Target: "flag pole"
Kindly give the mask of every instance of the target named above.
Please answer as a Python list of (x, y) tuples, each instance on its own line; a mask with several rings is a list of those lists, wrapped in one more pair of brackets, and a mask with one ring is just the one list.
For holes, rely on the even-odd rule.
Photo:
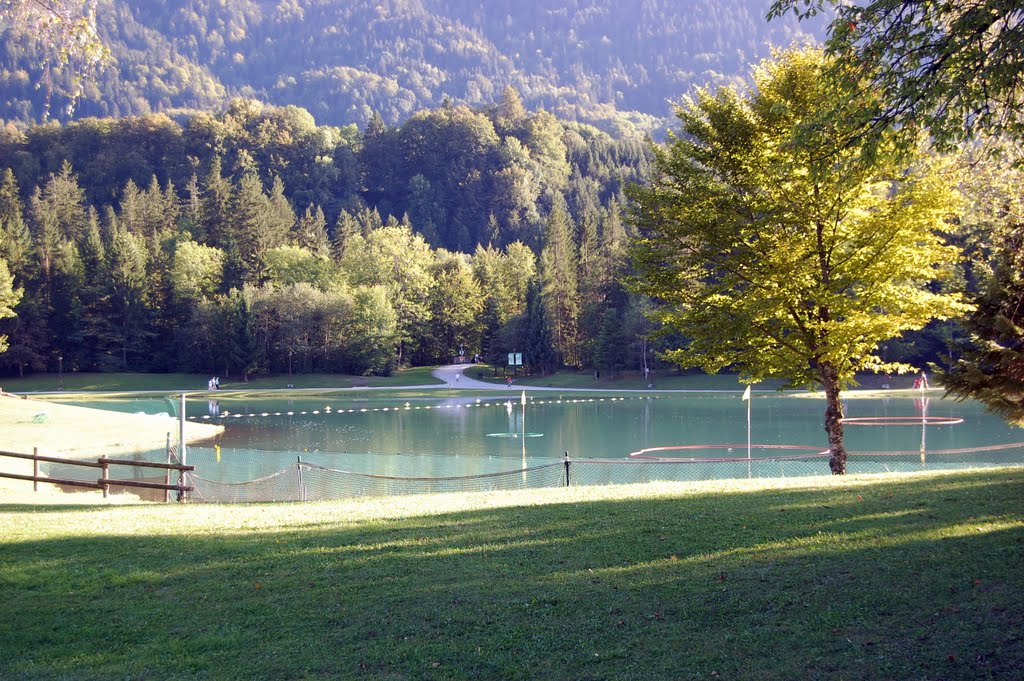
[(527, 401), (525, 390), (523, 390), (521, 395), (522, 415), (522, 445), (523, 467), (526, 468), (526, 448), (525, 444), (527, 435), (525, 418)]
[(749, 384), (748, 384), (743, 394), (742, 400), (747, 402), (747, 445), (748, 459), (752, 459), (751, 432), (751, 389)]

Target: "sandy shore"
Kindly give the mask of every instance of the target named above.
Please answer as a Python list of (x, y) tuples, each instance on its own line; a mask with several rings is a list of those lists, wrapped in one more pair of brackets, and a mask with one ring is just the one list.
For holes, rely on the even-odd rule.
[[(26, 399), (8, 394), (0, 394), (0, 451), (31, 454), (35, 447), (40, 454), (70, 458), (95, 459), (103, 455), (116, 456), (165, 448), (169, 432), (173, 443), (177, 441), (180, 426), (176, 417), (130, 414), (65, 405), (41, 400)], [(191, 443), (211, 439), (224, 429), (218, 425), (186, 422), (186, 440)], [(0, 495), (9, 500), (22, 496), (19, 492), (32, 489), (32, 483), (0, 478)], [(19, 474), (31, 474), (32, 463), (28, 461), (0, 456), (0, 471)], [(80, 501), (84, 501), (84, 495), (73, 495)]]

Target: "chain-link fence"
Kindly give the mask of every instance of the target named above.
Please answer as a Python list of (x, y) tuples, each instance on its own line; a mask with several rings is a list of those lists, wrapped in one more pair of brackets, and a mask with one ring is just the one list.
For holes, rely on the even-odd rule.
[[(690, 481), (765, 478), (788, 478), (829, 475), (828, 452), (754, 458), (631, 460), (591, 459), (566, 459), (518, 469), (476, 474), (432, 477), (384, 475), (348, 470), (302, 461), (300, 457), (293, 463), (272, 474), (252, 480), (229, 482), (206, 479), (199, 472), (187, 475), (187, 483), (194, 488), (191, 500), (207, 502), (297, 501), (452, 492), (477, 492), (573, 486), (632, 484), (666, 481)], [(1019, 446), (980, 450), (973, 449), (923, 455), (917, 452), (869, 453), (852, 453), (848, 462), (848, 473), (908, 472), (965, 469), (1024, 464), (1024, 448)]]
[[(188, 500), (220, 503), (318, 500), (437, 493), (479, 492), (561, 487), (765, 478), (789, 478), (829, 475), (828, 452), (811, 447), (790, 447), (778, 445), (754, 445), (752, 458), (743, 457), (744, 447), (714, 445), (702, 449), (725, 448), (731, 456), (724, 458), (681, 458), (666, 455), (696, 453), (693, 447), (666, 447), (638, 451), (629, 459), (578, 458), (533, 458), (520, 460), (495, 457), (372, 456), (335, 453), (286, 452), (253, 450), (224, 450), (222, 460), (219, 448), (189, 448), (188, 463), (197, 467), (181, 481), (169, 481), (193, 488)], [(847, 473), (892, 473), (948, 470), (1024, 465), (1024, 442), (991, 446), (934, 451), (850, 452)], [(87, 479), (81, 468), (50, 462), (40, 470), (50, 479)], [(164, 482), (162, 473), (151, 479), (133, 469), (111, 466), (111, 478), (132, 478), (142, 482)], [(136, 453), (137, 460), (181, 462), (174, 450)]]
[(298, 461), (292, 465), (271, 475), (252, 481), (229, 483), (205, 479), (197, 475), (188, 475), (188, 481), (194, 488), (192, 500), (214, 502), (297, 501), (437, 493), (442, 492), (477, 492), (565, 486), (565, 464), (555, 463), (517, 470), (474, 475), (441, 477), (407, 477), (370, 474), (329, 468), (324, 466)]

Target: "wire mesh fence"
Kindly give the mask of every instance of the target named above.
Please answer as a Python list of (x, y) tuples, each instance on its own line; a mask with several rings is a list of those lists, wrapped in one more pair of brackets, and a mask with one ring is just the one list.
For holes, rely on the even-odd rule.
[[(754, 445), (757, 456), (745, 458), (737, 447), (715, 446), (702, 448), (708, 452), (723, 447), (736, 456), (713, 458), (678, 458), (667, 455), (696, 453), (692, 447), (662, 447), (633, 453), (638, 457), (622, 459), (554, 457), (514, 460), (497, 457), (373, 456), (333, 453), (227, 450), (222, 454), (219, 448), (189, 448), (188, 461), (196, 470), (170, 482), (193, 488), (188, 497), (189, 501), (224, 503), (321, 500), (440, 493), (466, 493), (546, 488), (742, 479), (792, 478), (829, 475), (828, 452), (809, 447)], [(847, 473), (896, 473), (1024, 465), (1024, 443), (934, 451), (850, 452)], [(82, 477), (81, 471), (65, 465), (50, 464), (41, 472), (52, 479)], [(139, 460), (181, 462), (175, 450), (136, 453)], [(132, 473), (113, 468), (111, 477), (131, 477)]]
[[(385, 475), (348, 470), (302, 461), (300, 457), (293, 463), (272, 474), (252, 480), (229, 482), (207, 479), (197, 472), (187, 475), (187, 483), (193, 487), (192, 500), (203, 502), (301, 501), (437, 493), (462, 493), (574, 486), (614, 485), (672, 481), (681, 482), (736, 479), (805, 477), (829, 475), (828, 452), (754, 458), (632, 460), (592, 459), (566, 459), (517, 469), (468, 475), (426, 476)], [(912, 472), (1022, 465), (1020, 448), (1015, 451), (1004, 450), (1001, 456), (978, 457), (962, 452), (924, 456), (914, 452), (852, 454), (848, 463), (848, 473)]]
[(195, 474), (188, 476), (189, 483), (194, 486), (193, 499), (197, 501), (218, 502), (296, 501), (420, 494), (448, 492), (479, 492), (565, 486), (565, 464), (555, 463), (509, 471), (473, 475), (441, 477), (410, 477), (379, 475), (328, 468), (324, 466), (298, 461), (287, 468), (260, 479), (245, 482), (229, 483), (205, 479)]

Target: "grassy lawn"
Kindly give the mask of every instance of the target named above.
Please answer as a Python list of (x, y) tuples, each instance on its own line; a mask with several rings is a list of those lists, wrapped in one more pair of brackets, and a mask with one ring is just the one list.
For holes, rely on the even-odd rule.
[[(652, 383), (658, 390), (743, 390), (745, 386), (732, 374), (709, 375), (699, 372), (680, 374), (673, 372), (656, 372), (646, 381), (639, 372), (621, 372), (612, 377), (603, 372), (598, 380), (590, 371), (564, 371), (546, 376), (516, 376), (515, 385), (522, 388), (537, 387), (572, 388), (594, 390), (642, 390)], [(296, 389), (418, 386), (439, 385), (440, 381), (430, 374), (437, 367), (416, 367), (401, 370), (388, 377), (359, 377), (336, 374), (309, 374), (254, 376), (248, 382), (222, 379), (222, 390), (251, 390), (284, 389), (290, 385)], [(97, 373), (93, 374), (65, 373), (63, 379), (64, 391), (151, 391), (155, 392), (202, 391), (206, 389), (208, 375), (183, 374)], [(57, 374), (36, 374), (25, 378), (7, 377), (0, 379), (0, 387), (8, 392), (56, 392), (58, 384)], [(890, 383), (892, 389), (911, 389), (913, 376), (886, 378), (868, 373), (859, 379), (861, 389), (880, 389), (883, 383)], [(481, 364), (465, 370), (467, 376), (501, 385), (506, 382), (499, 369)], [(759, 390), (774, 390), (781, 386), (781, 381), (766, 381), (754, 387)]]
[[(296, 388), (325, 388), (382, 387), (413, 385), (435, 385), (440, 382), (429, 374), (435, 367), (419, 367), (400, 371), (388, 377), (359, 377), (337, 374), (305, 374), (265, 376), (254, 376), (248, 381), (221, 379), (222, 390), (241, 390), (284, 389), (290, 384)], [(210, 376), (204, 375), (173, 373), (169, 374), (129, 373), (64, 373), (63, 378), (64, 391), (148, 391), (161, 392), (186, 390), (191, 391), (205, 391)], [(0, 379), (0, 385), (6, 392), (56, 392), (58, 385), (58, 376), (54, 374), (35, 374), (24, 378), (7, 377)]]
[[(682, 374), (674, 371), (655, 371), (646, 381), (640, 372), (619, 372), (613, 376), (601, 371), (600, 378), (595, 378), (593, 371), (564, 371), (544, 376), (530, 376), (520, 375), (514, 378), (515, 385), (522, 387), (548, 387), (599, 390), (643, 390), (653, 384), (657, 390), (733, 390), (742, 391), (745, 387), (735, 374), (725, 374), (709, 375), (702, 372), (691, 372)], [(914, 379), (912, 375), (887, 378), (879, 375), (866, 374), (858, 377), (858, 389), (881, 389), (884, 383), (890, 385), (891, 389), (911, 389)], [(500, 369), (489, 365), (480, 365), (466, 371), (467, 377), (476, 378), (480, 372), (482, 380), (502, 384), (506, 381)], [(753, 386), (757, 390), (778, 390), (784, 383), (778, 380), (768, 380)]]
[(1019, 679), (1024, 652), (1024, 469), (1001, 469), (947, 474), (537, 490), (528, 492), (280, 505), (0, 505), (0, 679), (710, 679)]

